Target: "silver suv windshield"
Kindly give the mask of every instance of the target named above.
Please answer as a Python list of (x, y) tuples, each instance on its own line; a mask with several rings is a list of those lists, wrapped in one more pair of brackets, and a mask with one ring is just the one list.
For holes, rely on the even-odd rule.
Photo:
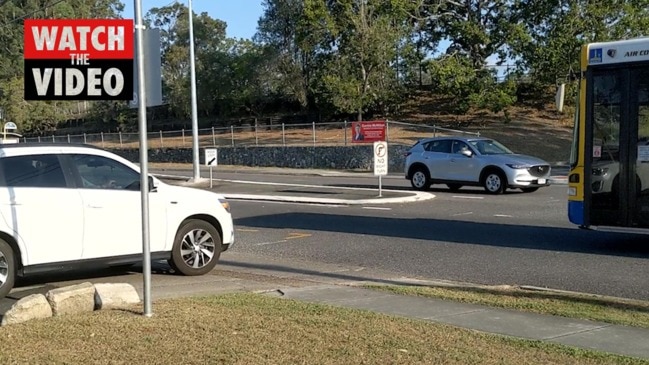
[(483, 155), (511, 154), (513, 154), (513, 152), (503, 145), (497, 141), (493, 140), (476, 140), (468, 142)]

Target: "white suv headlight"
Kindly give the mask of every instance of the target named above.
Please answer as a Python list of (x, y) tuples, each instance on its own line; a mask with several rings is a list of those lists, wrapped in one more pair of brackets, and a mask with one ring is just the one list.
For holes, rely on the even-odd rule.
[(229, 213), (230, 213), (230, 205), (228, 201), (224, 199), (219, 199), (219, 201), (222, 207)]

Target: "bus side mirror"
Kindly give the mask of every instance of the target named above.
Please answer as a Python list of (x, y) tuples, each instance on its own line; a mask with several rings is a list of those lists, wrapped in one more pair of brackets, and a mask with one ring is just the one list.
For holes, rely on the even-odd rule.
[(557, 91), (555, 96), (555, 100), (556, 108), (558, 112), (563, 112), (565, 93), (565, 84), (559, 84), (557, 88)]

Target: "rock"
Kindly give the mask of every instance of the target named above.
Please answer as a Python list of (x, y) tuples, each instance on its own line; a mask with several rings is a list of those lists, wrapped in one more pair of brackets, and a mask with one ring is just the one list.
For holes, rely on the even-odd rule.
[(87, 282), (81, 284), (54, 289), (49, 291), (46, 295), (46, 297), (52, 309), (53, 315), (56, 316), (67, 314), (86, 312), (90, 312), (94, 311), (95, 305), (94, 294), (95, 296), (95, 288), (93, 284)]
[(21, 299), (14, 303), (10, 309), (3, 315), (1, 324), (2, 326), (20, 323), (35, 319), (40, 319), (52, 317), (53, 313), (50, 305), (45, 296), (41, 294), (32, 294)]
[(113, 309), (124, 308), (134, 304), (140, 303), (140, 298), (136, 290), (132, 285), (124, 283), (117, 283), (113, 284), (107, 283), (95, 284), (95, 309)]

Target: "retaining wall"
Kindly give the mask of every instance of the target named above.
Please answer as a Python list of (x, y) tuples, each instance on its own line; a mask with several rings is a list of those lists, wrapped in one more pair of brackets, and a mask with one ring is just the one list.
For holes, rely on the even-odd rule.
[[(373, 160), (372, 144), (345, 146), (300, 147), (296, 146), (276, 147), (257, 146), (247, 147), (218, 147), (218, 163), (224, 165), (231, 165), (261, 167), (281, 167), (290, 168), (323, 169), (362, 170), (371, 171)], [(149, 149), (149, 162), (159, 162), (192, 163), (192, 148), (171, 148), (167, 149)], [(403, 172), (405, 159), (404, 154), (410, 146), (400, 145), (389, 145), (389, 171), (397, 173)], [(139, 162), (139, 149), (112, 149), (111, 151), (116, 153), (133, 162)], [(204, 164), (204, 148), (200, 148), (200, 155), (201, 164)]]

